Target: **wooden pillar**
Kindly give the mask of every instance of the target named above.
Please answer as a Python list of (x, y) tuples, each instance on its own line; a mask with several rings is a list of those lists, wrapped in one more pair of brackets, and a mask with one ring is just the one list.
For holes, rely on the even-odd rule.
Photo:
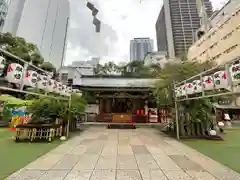
[(109, 98), (107, 99), (106, 100), (106, 112), (109, 113), (111, 112), (111, 99)]
[(103, 113), (103, 99), (100, 99), (99, 102), (99, 114)]

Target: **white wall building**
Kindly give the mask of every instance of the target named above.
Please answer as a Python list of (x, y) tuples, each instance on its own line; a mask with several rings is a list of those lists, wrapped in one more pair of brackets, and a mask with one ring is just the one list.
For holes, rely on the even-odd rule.
[(147, 54), (144, 59), (144, 64), (147, 66), (149, 66), (153, 64), (160, 64), (160, 62), (166, 59), (167, 53), (168, 52), (160, 51), (159, 52), (155, 52), (147, 53)]
[(72, 65), (68, 66), (64, 66), (60, 68), (58, 72), (59, 72), (60, 77), (62, 82), (66, 83), (68, 79), (72, 79), (74, 84), (76, 79), (79, 81), (83, 75), (88, 76), (94, 75), (94, 68), (99, 64), (100, 58), (96, 57), (94, 57), (90, 60), (86, 61), (76, 61), (72, 62)]
[(9, 32), (15, 36), (19, 36), (25, 38), (27, 42), (30, 42), (36, 44), (41, 52), (46, 62), (50, 62), (58, 69), (62, 65), (64, 60), (65, 46), (66, 41), (69, 18), (70, 9), (68, 0), (12, 0), (9, 5), (9, 8), (5, 24), (3, 28), (3, 32)]

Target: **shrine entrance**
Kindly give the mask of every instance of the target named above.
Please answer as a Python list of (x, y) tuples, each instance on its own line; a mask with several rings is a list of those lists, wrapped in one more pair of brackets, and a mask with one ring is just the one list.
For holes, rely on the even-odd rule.
[[(147, 113), (148, 111), (146, 107), (147, 107), (147, 101), (148, 95), (138, 92), (120, 92), (116, 93), (110, 92), (100, 92), (98, 98), (99, 96), (99, 112), (98, 121), (110, 122), (119, 121), (121, 120), (126, 122), (130, 122), (138, 120), (139, 121), (143, 122), (147, 122)], [(138, 114), (138, 112), (140, 112), (143, 114)]]
[(133, 111), (133, 107), (132, 100), (128, 98), (115, 98), (117, 99), (112, 99), (111, 106), (111, 112), (114, 113), (132, 113)]
[(84, 92), (92, 93), (95, 98), (95, 102), (98, 108), (96, 117), (96, 121), (101, 122), (111, 122), (118, 121), (120, 117), (120, 119), (126, 122), (137, 122), (142, 123), (149, 122), (149, 114), (150, 108), (157, 108), (150, 106), (156, 104), (152, 93), (156, 80), (157, 79), (149, 79), (128, 77), (114, 76), (103, 76), (99, 77), (93, 76), (83, 76), (81, 85), (77, 87)]

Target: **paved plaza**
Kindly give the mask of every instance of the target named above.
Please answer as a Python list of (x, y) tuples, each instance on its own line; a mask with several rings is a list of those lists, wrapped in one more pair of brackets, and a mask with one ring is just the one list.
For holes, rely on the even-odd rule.
[(203, 155), (189, 147), (165, 135), (158, 130), (153, 128), (121, 129), (107, 129), (104, 127), (90, 127), (75, 137), (64, 143), (12, 175), (7, 179), (12, 180), (194, 180), (240, 180), (240, 174), (239, 174), (220, 164)]

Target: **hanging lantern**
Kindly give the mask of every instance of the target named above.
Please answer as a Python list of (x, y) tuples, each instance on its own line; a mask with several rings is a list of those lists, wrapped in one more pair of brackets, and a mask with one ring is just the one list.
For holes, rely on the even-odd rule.
[(141, 114), (140, 113), (139, 109), (137, 109), (136, 112), (137, 115)]
[(209, 78), (208, 77), (207, 83), (210, 84), (211, 83), (211, 79)]
[(224, 73), (223, 75), (223, 79), (227, 80), (225, 79), (227, 79), (227, 75), (225, 71)]
[(240, 97), (237, 97), (236, 100), (236, 106), (240, 106)]

